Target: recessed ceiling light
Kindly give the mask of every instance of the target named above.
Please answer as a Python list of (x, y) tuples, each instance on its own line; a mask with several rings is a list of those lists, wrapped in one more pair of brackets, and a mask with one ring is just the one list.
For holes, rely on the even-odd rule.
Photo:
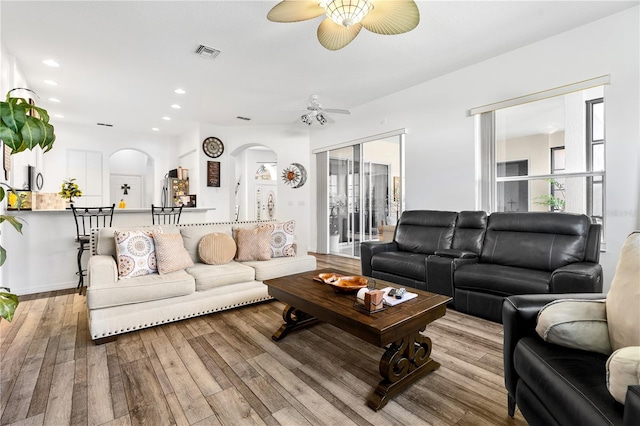
[(177, 104), (172, 104), (171, 107), (175, 109), (181, 109), (181, 106)]
[(55, 60), (51, 59), (48, 59), (43, 61), (44, 64), (49, 66), (52, 67), (59, 67), (59, 65)]
[(155, 127), (150, 130), (154, 131), (159, 131), (159, 128)]
[(186, 93), (185, 90), (181, 89), (182, 88), (178, 88), (173, 91), (177, 94), (184, 94)]
[(64, 115), (60, 114), (54, 114), (55, 117), (60, 118), (64, 118)]
[(55, 81), (51, 80), (44, 80), (44, 84), (45, 83), (49, 85), (56, 86), (59, 84)]
[(59, 103), (62, 101), (56, 98), (49, 98), (49, 101), (57, 103)]
[(170, 117), (166, 116), (165, 116), (161, 118), (164, 120), (169, 121), (172, 119)]

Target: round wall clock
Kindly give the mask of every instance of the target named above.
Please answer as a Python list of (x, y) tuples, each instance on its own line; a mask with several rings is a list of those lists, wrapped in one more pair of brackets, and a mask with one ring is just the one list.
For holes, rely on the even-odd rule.
[(212, 158), (216, 158), (221, 156), (224, 150), (224, 146), (222, 142), (219, 138), (215, 137), (207, 137), (203, 142), (202, 146), (204, 153), (208, 156)]

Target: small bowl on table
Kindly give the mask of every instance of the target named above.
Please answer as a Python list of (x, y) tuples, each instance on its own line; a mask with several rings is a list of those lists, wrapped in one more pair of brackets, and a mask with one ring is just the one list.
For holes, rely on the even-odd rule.
[(342, 276), (331, 282), (325, 282), (333, 287), (338, 292), (348, 293), (352, 293), (356, 292), (361, 289), (367, 287), (368, 280), (364, 277), (360, 276)]

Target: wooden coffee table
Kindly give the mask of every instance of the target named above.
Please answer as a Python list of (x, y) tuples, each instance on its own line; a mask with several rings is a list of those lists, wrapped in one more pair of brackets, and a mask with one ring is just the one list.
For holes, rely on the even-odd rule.
[[(323, 272), (331, 272), (345, 275), (349, 274), (336, 270), (307, 272), (264, 281), (268, 288), (269, 295), (286, 304), (283, 314), (284, 324), (271, 336), (276, 341), (285, 337), (289, 332), (313, 324), (319, 320), (333, 325), (369, 343), (386, 349), (380, 361), (379, 371), (383, 379), (368, 398), (367, 405), (376, 411), (385, 406), (391, 398), (441, 365), (430, 357), (432, 343), (430, 339), (419, 332), (425, 330), (427, 324), (445, 315), (449, 297), (411, 288), (407, 291), (417, 293), (418, 297), (373, 314), (365, 313), (354, 307), (355, 294), (337, 293), (333, 287), (313, 280), (313, 276)], [(401, 287), (396, 284), (376, 279), (378, 290), (388, 286)]]

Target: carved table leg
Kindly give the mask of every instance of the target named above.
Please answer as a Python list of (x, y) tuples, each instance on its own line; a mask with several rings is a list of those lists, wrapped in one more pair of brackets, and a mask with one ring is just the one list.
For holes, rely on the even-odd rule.
[(316, 318), (289, 305), (286, 305), (283, 311), (283, 319), (285, 322), (272, 336), (273, 340), (277, 341), (285, 337), (290, 332), (317, 322)]
[(430, 358), (432, 344), (430, 339), (417, 331), (389, 345), (381, 359), (379, 369), (383, 379), (368, 399), (367, 405), (376, 411), (384, 407), (391, 398), (430, 372), (440, 367), (439, 363)]

